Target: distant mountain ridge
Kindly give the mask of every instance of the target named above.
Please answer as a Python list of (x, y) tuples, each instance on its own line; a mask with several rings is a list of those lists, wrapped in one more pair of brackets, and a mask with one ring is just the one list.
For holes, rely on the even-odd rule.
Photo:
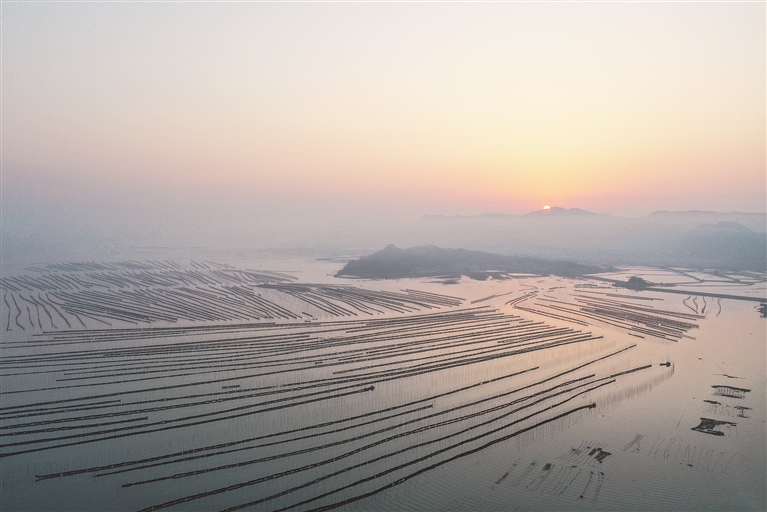
[(613, 217), (606, 214), (601, 214), (577, 208), (566, 209), (561, 207), (554, 206), (549, 209), (536, 210), (524, 215), (529, 216), (590, 216)]
[(433, 215), (426, 214), (422, 216), (422, 220), (466, 219), (490, 219), (501, 220), (545, 215), (550, 216), (590, 216), (613, 217), (607, 214), (602, 214), (578, 208), (572, 208), (568, 209), (556, 206), (549, 209), (535, 210), (522, 215), (508, 214), (497, 212), (493, 212), (474, 215), (458, 215), (446, 216), (437, 214)]
[(758, 213), (695, 211), (658, 211), (639, 218), (629, 218), (600, 214), (576, 208), (565, 209), (554, 206), (549, 210), (540, 210), (521, 215), (495, 213), (470, 216), (426, 216), (394, 241), (404, 246), (433, 245), (444, 247), (458, 247), (500, 254), (575, 261), (599, 265), (639, 265), (674, 266), (767, 271), (767, 215)]
[(426, 214), (422, 216), (421, 221), (442, 220), (503, 220), (522, 219), (527, 217), (554, 216), (560, 217), (587, 216), (605, 218), (620, 219), (628, 221), (645, 219), (650, 220), (675, 221), (685, 223), (716, 223), (722, 221), (738, 222), (754, 231), (767, 231), (767, 213), (743, 212), (734, 211), (726, 212), (721, 212), (701, 210), (677, 211), (659, 210), (641, 217), (622, 217), (589, 211), (579, 208), (565, 208), (554, 206), (549, 209), (534, 210), (525, 214), (511, 214), (496, 212), (492, 212), (473, 215), (454, 215)]
[(648, 220), (668, 222), (687, 225), (710, 224), (716, 224), (720, 222), (732, 222), (740, 224), (755, 232), (767, 232), (767, 214), (760, 213), (740, 212), (735, 211), (727, 212), (721, 212), (697, 210), (689, 211), (655, 211), (642, 218)]

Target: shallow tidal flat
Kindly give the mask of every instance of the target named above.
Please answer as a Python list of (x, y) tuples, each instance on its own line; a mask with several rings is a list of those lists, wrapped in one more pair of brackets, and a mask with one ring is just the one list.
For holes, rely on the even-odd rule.
[(705, 293), (764, 297), (765, 276), (633, 268), (607, 277), (624, 280), (633, 275), (692, 292), (688, 295), (617, 288), (599, 280), (513, 275), (481, 281), (425, 278), (388, 281), (331, 278), (338, 264), (306, 261), (291, 270), (215, 262), (151, 261), (58, 264), (31, 268), (3, 279), (0, 315), (2, 333), (0, 436), (3, 510), (317, 510), (340, 508), (359, 510), (765, 510), (765, 494), (765, 324), (753, 302), (707, 297)]

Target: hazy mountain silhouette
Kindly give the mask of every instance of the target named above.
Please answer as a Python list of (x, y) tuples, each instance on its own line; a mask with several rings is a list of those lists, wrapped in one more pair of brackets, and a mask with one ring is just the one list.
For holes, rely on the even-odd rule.
[(593, 217), (597, 216), (604, 217), (612, 217), (608, 215), (592, 212), (578, 208), (573, 208), (567, 209), (555, 206), (548, 209), (536, 210), (525, 215), (530, 216), (541, 217), (545, 216), (558, 217), (562, 216), (575, 217), (585, 217), (589, 216)]
[(398, 244), (411, 246), (429, 244), (445, 247), (458, 247), (500, 254), (573, 261), (601, 265), (653, 265), (758, 270), (767, 270), (767, 217), (759, 213), (691, 211), (687, 212), (656, 212), (641, 218), (627, 218), (599, 214), (575, 208), (568, 209), (553, 207), (521, 215), (489, 214), (473, 216), (424, 216), (416, 225), (395, 240)]
[(645, 220), (667, 223), (682, 226), (694, 227), (701, 224), (716, 224), (722, 222), (728, 222), (737, 223), (755, 232), (767, 232), (767, 215), (759, 213), (729, 212), (722, 212), (693, 210), (691, 211), (656, 211), (644, 217)]
[(722, 268), (764, 269), (767, 265), (767, 242), (764, 235), (759, 234), (735, 222), (722, 221), (716, 224), (706, 224), (698, 225), (680, 239), (677, 254), (680, 260), (688, 262), (688, 266), (706, 266)]

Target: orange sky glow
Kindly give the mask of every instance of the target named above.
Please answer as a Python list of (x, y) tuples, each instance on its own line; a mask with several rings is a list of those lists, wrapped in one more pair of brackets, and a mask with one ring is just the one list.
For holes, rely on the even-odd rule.
[(765, 210), (765, 3), (617, 3), (419, 4), (16, 3), (3, 5), (3, 184), (9, 204), (89, 196), (151, 193), (166, 196), (209, 194), (223, 200), (328, 202), (403, 208), (414, 213), (523, 213), (549, 204), (623, 215), (642, 215), (657, 209)]

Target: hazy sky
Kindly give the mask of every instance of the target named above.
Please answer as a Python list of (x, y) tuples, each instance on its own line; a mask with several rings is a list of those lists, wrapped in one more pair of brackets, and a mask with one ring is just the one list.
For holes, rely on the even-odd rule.
[(301, 206), (309, 210), (432, 213), (528, 212), (546, 203), (623, 215), (642, 215), (657, 209), (765, 210), (765, 3), (211, 3), (20, 3), (2, 3), (2, 187), (5, 228), (21, 223), (94, 223), (174, 216), (178, 222), (209, 216), (236, 216)]

